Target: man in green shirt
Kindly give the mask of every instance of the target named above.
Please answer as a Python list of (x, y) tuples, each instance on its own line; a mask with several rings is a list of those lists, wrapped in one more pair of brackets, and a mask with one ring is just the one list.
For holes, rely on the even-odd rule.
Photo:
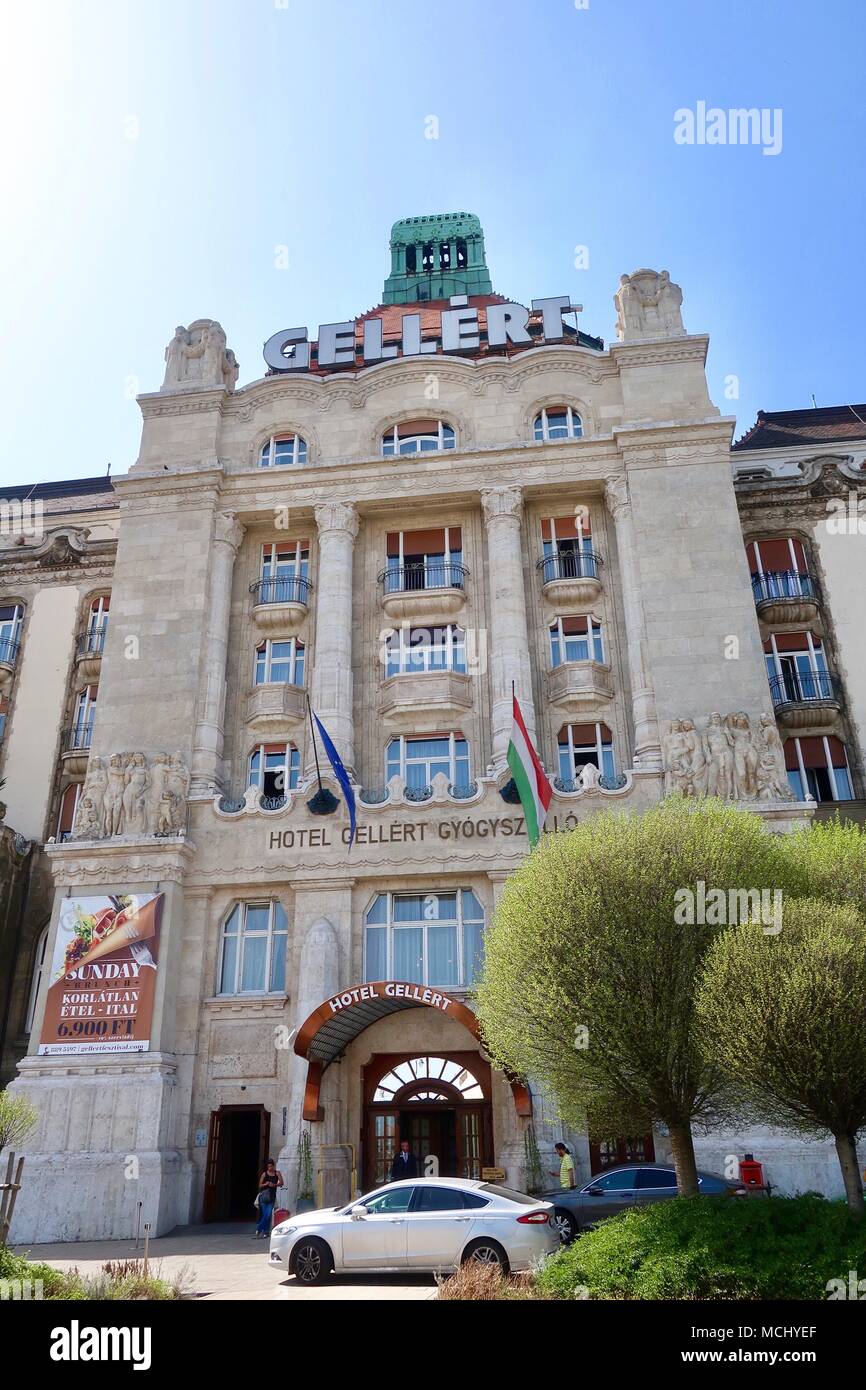
[[(564, 1143), (560, 1142), (554, 1145), (556, 1152), (561, 1161), (558, 1173), (562, 1189), (572, 1189), (576, 1186), (574, 1162), (569, 1150)], [(557, 1170), (549, 1170), (551, 1176), (557, 1176)]]

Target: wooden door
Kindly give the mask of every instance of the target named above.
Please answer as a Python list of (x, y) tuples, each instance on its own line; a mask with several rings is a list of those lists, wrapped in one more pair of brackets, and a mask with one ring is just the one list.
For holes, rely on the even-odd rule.
[(211, 1114), (206, 1163), (203, 1214), (204, 1222), (214, 1221), (217, 1196), (217, 1183), (222, 1123), (221, 1111), (215, 1111)]
[(480, 1179), (482, 1166), (484, 1166), (486, 1145), (483, 1107), (461, 1107), (457, 1115), (457, 1177), (467, 1179)]
[(641, 1136), (626, 1137), (620, 1136), (597, 1142), (590, 1142), (590, 1166), (592, 1175), (608, 1168), (629, 1163), (655, 1162), (655, 1155), (652, 1133)]

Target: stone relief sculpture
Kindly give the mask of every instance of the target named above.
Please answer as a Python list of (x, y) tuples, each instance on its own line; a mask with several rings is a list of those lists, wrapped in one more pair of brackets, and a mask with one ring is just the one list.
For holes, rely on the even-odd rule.
[(758, 729), (753, 730), (748, 715), (740, 710), (724, 717), (717, 711), (709, 715), (704, 730), (700, 731), (692, 718), (671, 721), (662, 739), (667, 788), (689, 796), (714, 796), (726, 800), (755, 801), (794, 800), (787, 777), (783, 745), (773, 715), (762, 714)]
[(169, 390), (213, 386), (224, 386), (232, 392), (238, 378), (239, 368), (234, 352), (226, 347), (226, 333), (217, 321), (203, 319), (194, 321), (187, 329), (179, 325), (165, 352), (166, 370), (161, 390)]
[(630, 275), (621, 275), (619, 288), (614, 298), (617, 314), (616, 333), (620, 340), (659, 338), (685, 335), (681, 307), (683, 298), (681, 288), (671, 281), (668, 270), (657, 272), (647, 269), (641, 269)]
[(83, 840), (106, 839), (121, 835), (134, 836), (149, 835), (168, 836), (183, 833), (191, 774), (180, 752), (169, 755), (163, 752), (152, 755), (149, 764), (144, 752), (111, 754), (107, 768), (104, 758), (91, 757), (75, 820), (72, 838)]

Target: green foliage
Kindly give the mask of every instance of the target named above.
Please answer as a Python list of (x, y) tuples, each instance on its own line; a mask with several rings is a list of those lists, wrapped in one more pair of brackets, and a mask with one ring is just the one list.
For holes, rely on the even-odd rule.
[[(498, 1065), (535, 1077), (554, 1094), (565, 1121), (579, 1126), (588, 1120), (591, 1134), (642, 1132), (653, 1119), (674, 1127), (716, 1121), (726, 1113), (724, 1076), (699, 1048), (694, 1021), (694, 999), (704, 957), (719, 927), (675, 925), (676, 893), (703, 880), (709, 888), (777, 888), (781, 874), (779, 838), (768, 833), (759, 817), (715, 801), (671, 797), (643, 815), (597, 815), (581, 823), (573, 832), (547, 836), (507, 883), (486, 941), (485, 973), (478, 991), (479, 1014), (487, 1043)], [(587, 1047), (574, 1046), (581, 1028), (586, 1029)]]
[(814, 1136), (854, 1135), (866, 1125), (866, 920), (851, 906), (834, 906), (823, 901), (803, 899), (786, 904), (783, 931), (775, 938), (748, 924), (728, 929), (714, 942), (708, 954), (697, 1002), (697, 1014), (705, 1046), (745, 1096), (751, 1112), (763, 1121)]
[(783, 878), (781, 884), (789, 896), (823, 898), (833, 903), (851, 905), (862, 914), (866, 908), (866, 833), (858, 824), (842, 821), (838, 813), (832, 820), (812, 823), (780, 838), (779, 845)]
[(24, 1096), (7, 1089), (0, 1091), (0, 1151), (6, 1148), (14, 1148), (30, 1134), (37, 1122), (38, 1112), (31, 1102)]
[(76, 1268), (63, 1272), (41, 1262), (31, 1262), (26, 1255), (15, 1253), (7, 1247), (0, 1247), (0, 1281), (30, 1282), (31, 1298), (35, 1298), (34, 1284), (42, 1282), (42, 1297), (47, 1300), (152, 1301), (169, 1301), (189, 1297), (191, 1290), (190, 1275), (185, 1267), (171, 1279), (162, 1278), (159, 1264), (151, 1265), (146, 1278), (141, 1260), (107, 1262), (97, 1274), (83, 1274)]
[(534, 1125), (528, 1125), (524, 1132), (524, 1178), (527, 1192), (534, 1193), (542, 1191), (545, 1184), (543, 1168), (541, 1157)]
[(298, 1145), (298, 1170), (296, 1200), (309, 1200), (314, 1198), (314, 1180), (311, 1138), (309, 1129), (301, 1128)]
[(866, 1225), (852, 1217), (843, 1203), (829, 1203), (814, 1195), (788, 1199), (679, 1198), (634, 1210), (601, 1224), (555, 1256), (541, 1270), (536, 1282), (542, 1295), (571, 1299), (582, 1285), (593, 1299), (826, 1299), (829, 1279), (848, 1279), (848, 1270), (866, 1270)]

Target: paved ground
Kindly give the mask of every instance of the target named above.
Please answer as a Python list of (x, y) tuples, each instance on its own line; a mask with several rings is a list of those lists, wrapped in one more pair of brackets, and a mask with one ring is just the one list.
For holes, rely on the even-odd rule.
[[(427, 1300), (436, 1298), (437, 1288), (433, 1276), (333, 1276), (327, 1284), (316, 1288), (300, 1288), (293, 1278), (283, 1278), (267, 1264), (268, 1241), (253, 1239), (249, 1227), (234, 1225), (181, 1226), (169, 1235), (150, 1241), (149, 1256), (152, 1265), (159, 1265), (162, 1276), (170, 1277), (186, 1267), (194, 1295), (207, 1300), (269, 1300), (284, 1301), (307, 1300)], [(77, 1266), (82, 1273), (97, 1272), (107, 1260), (122, 1260), (142, 1257), (143, 1242), (137, 1252), (132, 1241), (102, 1241), (38, 1245), (29, 1249), (30, 1257), (64, 1270)]]

